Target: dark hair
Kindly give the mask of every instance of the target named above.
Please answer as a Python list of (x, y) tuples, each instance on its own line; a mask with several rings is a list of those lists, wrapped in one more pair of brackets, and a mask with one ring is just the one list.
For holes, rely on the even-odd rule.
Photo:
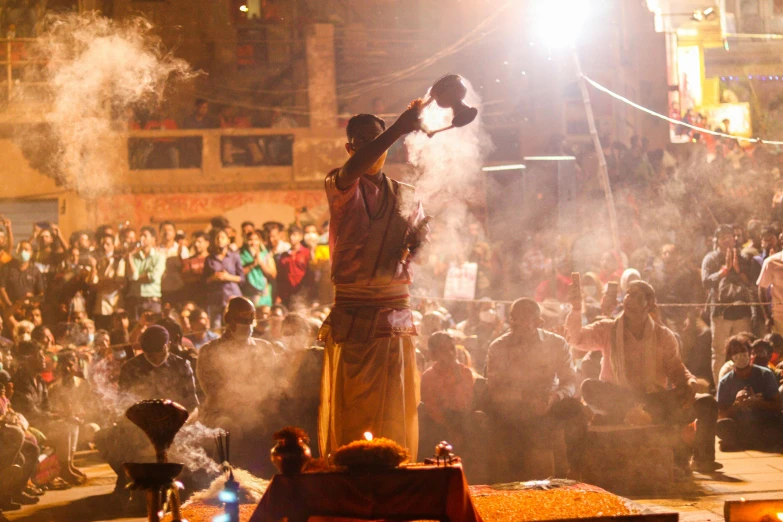
[(282, 304), (275, 304), (270, 307), (270, 316), (273, 310), (279, 309), (282, 310), (284, 316), (288, 314), (288, 309)]
[(194, 102), (194, 107), (198, 107), (206, 103), (208, 103), (207, 100), (206, 100), (202, 98), (196, 98)]
[(240, 229), (241, 229), (248, 225), (254, 228), (255, 230), (255, 226), (253, 222), (249, 221), (245, 221), (241, 223)]
[(772, 349), (772, 345), (767, 341), (762, 339), (758, 339), (752, 343), (751, 347), (751, 351), (759, 352), (763, 350), (767, 357), (771, 353)]
[(295, 233), (297, 233), (301, 235), (303, 234), (303, 229), (297, 225), (293, 225), (289, 226), (288, 231), (289, 236)]
[(654, 304), (656, 300), (656, 294), (654, 288), (650, 284), (645, 281), (641, 280), (635, 280), (630, 282), (628, 286), (628, 290), (630, 291), (630, 289), (636, 287), (640, 288), (645, 295), (645, 297), (649, 304)]
[(734, 226), (729, 224), (722, 224), (717, 227), (714, 233), (714, 237), (716, 239), (722, 235), (729, 234), (734, 235)]
[[(209, 316), (205, 309), (204, 309), (197, 307), (192, 310), (190, 314), (190, 318), (200, 318), (203, 314), (207, 314), (207, 318), (209, 319)], [(209, 329), (209, 324), (207, 326)]]
[(540, 316), (541, 314), (541, 310), (540, 306), (534, 299), (530, 298), (519, 298), (513, 302), (510, 309), (509, 314), (511, 316), (515, 315), (515, 310), (524, 310), (525, 314), (536, 312), (535, 313)]
[(21, 341), (17, 343), (16, 347), (13, 351), (13, 356), (20, 358), (26, 358), (30, 356), (38, 353), (41, 351), (41, 347), (36, 343), (32, 341)]
[(777, 229), (779, 228), (774, 225), (771, 224), (766, 226), (762, 229), (761, 236), (774, 235), (777, 239), (777, 237), (780, 233), (781, 232)]
[(729, 338), (726, 343), (726, 362), (730, 361), (735, 354), (744, 351), (750, 352), (750, 342), (747, 337), (739, 334)]
[(172, 227), (176, 229), (176, 226), (172, 221), (168, 220), (163, 220), (159, 225), (158, 230), (162, 230), (163, 227), (167, 225), (171, 225)]
[(783, 348), (783, 335), (778, 333), (774, 332), (766, 335), (764, 338), (764, 340), (771, 344), (770, 345), (773, 351), (774, 351), (776, 347), (779, 349)]
[(274, 229), (276, 229), (279, 231), (283, 231), (284, 227), (281, 223), (273, 221), (267, 221), (269, 222), (265, 222), (262, 226), (263, 230), (268, 233), (270, 231)]
[(282, 331), (284, 332), (288, 329), (293, 331), (294, 334), (299, 333), (306, 334), (310, 334), (310, 325), (307, 319), (303, 315), (296, 313), (289, 313), (284, 318), (282, 324)]
[(71, 349), (64, 349), (57, 354), (57, 363), (55, 368), (55, 372), (57, 376), (62, 376), (64, 372), (65, 366), (65, 362), (70, 359), (78, 364), (78, 357), (75, 351)]
[(47, 330), (51, 331), (48, 326), (44, 325), (38, 325), (32, 330), (31, 335), (31, 340), (38, 342), (43, 341), (44, 337), (44, 332)]
[(382, 130), (386, 130), (386, 125), (383, 119), (375, 115), (363, 113), (364, 114), (358, 114), (350, 118), (346, 127), (346, 134), (349, 142), (354, 139), (357, 127), (369, 124), (375, 123), (379, 124)]
[(209, 240), (208, 236), (205, 232), (201, 231), (197, 231), (192, 234), (193, 240), (197, 239), (202, 238)]
[(217, 216), (212, 218), (211, 217), (210, 223), (213, 228), (225, 228), (229, 226), (229, 220), (226, 218), (222, 216)]
[(157, 238), (157, 232), (154, 227), (150, 226), (144, 226), (140, 228), (140, 234), (141, 234), (146, 231), (148, 231), (153, 238)]
[(160, 326), (161, 326), (167, 330), (172, 344), (177, 343), (177, 344), (181, 341), (183, 333), (181, 326), (177, 322), (172, 319), (167, 317), (159, 320), (155, 323)]
[(452, 336), (446, 331), (437, 331), (432, 333), (428, 340), (428, 344), (427, 348), (431, 359), (434, 359), (437, 351), (441, 349), (445, 340), (451, 340), (453, 345), (456, 349), (456, 344)]

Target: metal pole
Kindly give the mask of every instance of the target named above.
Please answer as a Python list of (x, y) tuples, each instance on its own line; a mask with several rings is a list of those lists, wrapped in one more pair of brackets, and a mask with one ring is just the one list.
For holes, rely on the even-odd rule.
[(598, 159), (599, 167), (598, 172), (601, 185), (604, 191), (613, 245), (618, 255), (621, 251), (619, 236), (619, 230), (616, 211), (605, 159), (599, 137), (597, 131), (586, 81), (582, 73), (580, 61), (575, 47), (573, 50), (573, 56), (589, 128), (590, 133)]
[(7, 78), (7, 100), (10, 105), (12, 94), (12, 66), (11, 59), (12, 43), (10, 37), (7, 40), (7, 48), (6, 50), (7, 54), (6, 58)]

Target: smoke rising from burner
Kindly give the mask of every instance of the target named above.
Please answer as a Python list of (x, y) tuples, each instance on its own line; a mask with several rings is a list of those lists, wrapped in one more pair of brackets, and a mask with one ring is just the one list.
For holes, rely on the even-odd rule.
[[(125, 21), (115, 21), (94, 14), (51, 16), (45, 21), (45, 29), (32, 50), (32, 55), (46, 63), (41, 74), (47, 95), (45, 119), (50, 127), (54, 151), (49, 160), (48, 171), (56, 173), (66, 186), (89, 196), (97, 196), (111, 188), (113, 174), (123, 169), (126, 148), (122, 142), (122, 132), (126, 129), (130, 108), (155, 108), (163, 100), (166, 89), (173, 81), (189, 78), (194, 75), (185, 61), (174, 57), (163, 49), (160, 39), (153, 35), (151, 24), (140, 17)], [(24, 145), (41, 142), (40, 128), (20, 136)], [(27, 97), (32, 98), (34, 94), (29, 90)]]
[[(430, 225), (433, 230), (430, 240), (431, 251), (441, 256), (464, 262), (466, 229), (470, 219), (469, 205), (481, 188), (482, 166), (485, 158), (493, 150), (492, 142), (481, 121), (481, 99), (469, 82), (463, 80), (468, 88), (465, 103), (480, 110), (478, 117), (465, 127), (452, 129), (437, 134), (430, 138), (423, 132), (412, 133), (405, 139), (410, 161), (415, 170), (413, 182), (423, 202), (426, 213), (435, 217)], [(422, 111), (422, 120), (427, 129), (439, 129), (450, 125), (453, 115), (451, 110), (438, 107), (436, 103), (431, 103)], [(419, 278), (419, 283), (426, 285), (430, 283)]]

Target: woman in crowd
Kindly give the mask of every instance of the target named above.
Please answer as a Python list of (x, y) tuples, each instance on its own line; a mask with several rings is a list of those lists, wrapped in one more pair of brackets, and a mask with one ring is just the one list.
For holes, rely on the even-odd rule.
[(211, 319), (213, 328), (221, 328), (223, 311), (230, 298), (242, 295), (240, 287), (245, 281), (245, 275), (239, 254), (229, 249), (231, 241), (228, 232), (224, 229), (220, 229), (213, 234), (212, 252), (205, 261), (203, 279), (206, 284), (207, 304), (207, 312)]
[(242, 286), (242, 293), (251, 300), (256, 307), (272, 305), (272, 281), (277, 277), (277, 269), (274, 257), (265, 247), (258, 231), (254, 230), (247, 234), (245, 243), (240, 251), (240, 255), (246, 280)]

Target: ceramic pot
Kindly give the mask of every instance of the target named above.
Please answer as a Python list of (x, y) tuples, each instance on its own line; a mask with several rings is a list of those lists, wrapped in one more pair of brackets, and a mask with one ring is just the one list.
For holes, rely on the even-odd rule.
[(271, 451), (271, 460), (279, 472), (283, 474), (294, 474), (301, 473), (306, 464), (312, 457), (311, 450), (307, 444), (300, 438), (295, 440), (287, 439), (279, 439)]

